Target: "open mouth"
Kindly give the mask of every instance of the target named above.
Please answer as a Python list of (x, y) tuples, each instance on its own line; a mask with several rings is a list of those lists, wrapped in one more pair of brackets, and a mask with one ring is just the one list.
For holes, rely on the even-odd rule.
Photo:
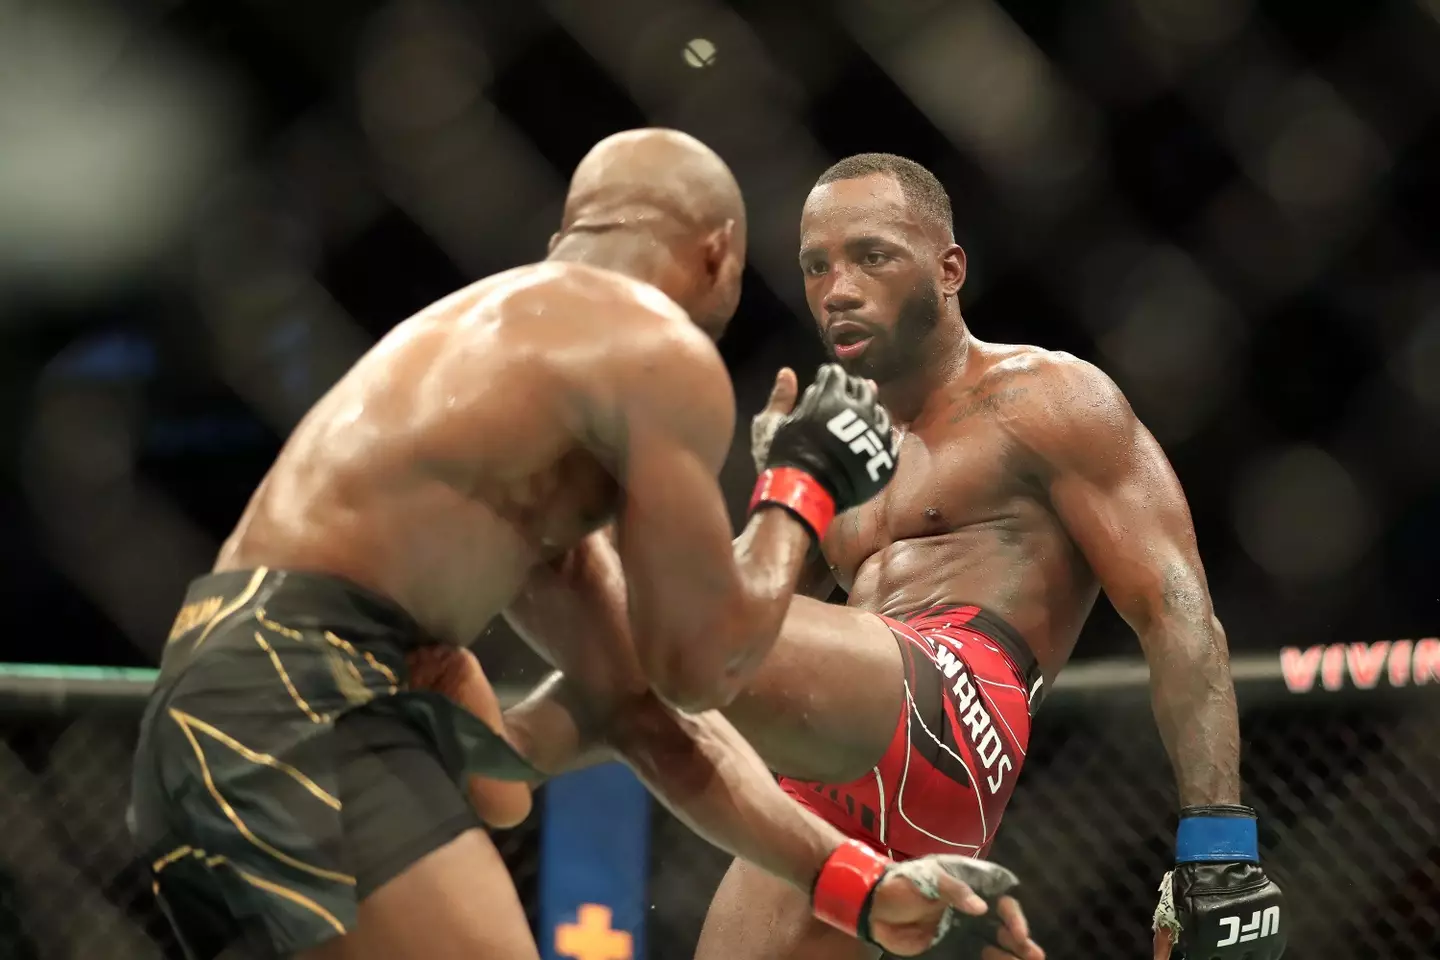
[(829, 335), (836, 357), (842, 359), (857, 357), (867, 349), (873, 338), (869, 331), (860, 325), (841, 322), (830, 329)]

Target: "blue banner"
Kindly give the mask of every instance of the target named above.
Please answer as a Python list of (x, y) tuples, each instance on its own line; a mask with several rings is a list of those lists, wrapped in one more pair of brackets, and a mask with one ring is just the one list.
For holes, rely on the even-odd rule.
[(542, 826), (540, 878), (540, 949), (543, 960), (643, 960), (647, 894), (650, 797), (627, 767), (613, 763), (561, 776), (545, 786)]

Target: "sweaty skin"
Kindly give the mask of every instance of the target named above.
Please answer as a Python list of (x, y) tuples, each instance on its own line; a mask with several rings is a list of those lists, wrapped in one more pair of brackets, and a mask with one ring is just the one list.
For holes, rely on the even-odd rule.
[[(1160, 447), (1104, 373), (1072, 356), (1029, 347), (985, 343), (972, 336), (958, 308), (966, 261), (945, 225), (921, 214), (891, 175), (875, 174), (816, 186), (802, 214), (800, 259), (809, 307), (832, 352), (851, 372), (878, 379), (881, 397), (904, 432), (895, 475), (882, 495), (837, 519), (824, 543), (824, 558), (806, 578), (816, 595), (829, 595), (832, 576), (850, 595), (844, 609), (800, 598), (793, 602), (779, 641), (746, 691), (725, 713), (777, 773), (840, 784), (864, 775), (885, 752), (903, 704), (902, 663), (887, 629), (864, 611), (900, 617), (940, 604), (975, 603), (991, 609), (1019, 631), (1050, 682), (1064, 666), (1101, 588), (1137, 634), (1151, 671), (1155, 716), (1174, 767), (1181, 804), (1239, 802), (1238, 725), (1224, 632), (1214, 616), (1184, 494)], [(717, 892), (700, 939), (696, 960), (871, 960), (874, 950), (836, 940), (804, 914), (801, 903), (752, 866), (736, 861)], [(763, 447), (768, 425), (794, 402), (793, 376), (785, 370), (753, 433)]]
[(733, 431), (733, 393), (714, 343), (734, 309), (744, 256), (743, 207), (729, 170), (696, 140), (663, 130), (608, 139), (581, 163), (549, 261), (506, 272), (464, 288), (401, 324), (347, 374), (299, 424), (219, 555), (216, 570), (267, 566), (334, 573), (398, 602), (436, 640), (464, 646), (480, 634), (543, 561), (557, 558), (599, 526), (614, 520), (629, 581), (637, 647), (648, 676), (664, 697), (695, 710), (729, 699), (741, 678), (726, 673), (732, 659), (758, 660), (777, 630), (809, 542), (803, 526), (779, 511), (761, 511), (754, 520), (758, 549), (736, 557), (729, 543), (729, 522), (715, 479)]
[[(966, 272), (963, 251), (912, 209), (895, 179), (874, 175), (816, 187), (803, 211), (801, 262), (809, 305), (828, 344), (852, 373), (881, 376), (880, 395), (904, 430), (896, 476), (878, 497), (836, 519), (823, 545), (830, 576), (848, 592), (848, 607), (897, 617), (939, 604), (976, 603), (997, 612), (1022, 634), (1050, 683), (1068, 660), (1101, 588), (1135, 631), (1151, 669), (1157, 721), (1173, 762), (1182, 804), (1238, 802), (1238, 732), (1224, 631), (1214, 614), (1183, 491), (1161, 448), (1107, 375), (1075, 357), (1034, 347), (986, 343), (971, 335), (955, 300)], [(796, 683), (782, 659), (817, 608), (802, 600), (793, 604), (777, 650), (728, 715), (769, 760), (772, 753), (798, 759), (817, 744), (809, 723), (789, 737), (772, 722), (782, 688)], [(788, 407), (792, 377), (777, 385), (769, 417)], [(815, 568), (807, 579), (814, 594), (829, 595), (831, 579)], [(930, 288), (935, 294), (933, 322), (905, 321), (925, 312)], [(866, 334), (872, 339), (860, 353), (836, 347)], [(865, 772), (861, 749), (841, 775)], [(840, 726), (846, 728), (878, 720), (858, 715)]]
[(397, 327), (318, 403), (299, 424), (220, 554), (216, 570), (269, 566), (334, 573), (398, 602), (432, 637), (458, 646), (471, 642), (515, 595), (536, 563), (558, 555), (614, 514), (619, 488), (601, 458), (599, 399), (623, 383), (623, 343), (638, 336), (676, 339), (693, 355), (682, 367), (718, 393), (724, 386), (682, 313), (651, 287), (607, 271), (570, 263), (545, 263), (519, 268), (479, 282), (435, 304)]
[(825, 557), (836, 582), (847, 592), (850, 607), (896, 617), (942, 603), (971, 602), (999, 613), (1023, 635), (1049, 678), (1053, 678), (1069, 657), (1081, 627), (1098, 594), (1099, 583), (1051, 505), (1046, 490), (1056, 471), (1034, 448), (1046, 405), (1096, 407), (1099, 392), (1087, 383), (1060, 384), (1063, 376), (1077, 382), (1087, 376), (1076, 361), (1032, 348), (985, 344), (971, 337), (963, 373), (930, 397), (905, 429), (902, 444), (905, 467), (897, 473), (897, 484), (874, 503), (845, 513), (824, 542)]
[[(567, 570), (567, 588), (618, 590), (629, 599), (624, 648), (550, 652), (556, 665), (624, 679), (614, 687), (639, 694), (610, 714), (628, 732), (611, 743), (667, 803), (718, 846), (773, 867), (785, 884), (804, 890), (842, 839), (838, 831), (791, 804), (750, 749), (717, 714), (698, 724), (677, 713), (728, 702), (775, 638), (811, 543), (808, 528), (780, 509), (756, 511), (743, 548), (735, 549), (716, 477), (733, 435), (734, 401), (727, 373), (713, 344), (734, 311), (744, 259), (744, 208), (734, 179), (714, 152), (675, 131), (641, 129), (602, 140), (578, 166), (549, 259), (472, 284), (402, 323), (358, 363), (299, 423), (216, 560), (217, 572), (261, 566), (341, 577), (399, 603), (438, 645), (411, 657), (412, 683), (443, 691), (488, 722), (498, 723), (498, 703), (466, 645), (513, 602), (541, 596)], [(361, 901), (357, 928), (302, 955), (303, 960), (538, 957), (510, 880), (485, 833), (471, 829), (405, 869)], [(982, 913), (987, 907), (965, 883), (945, 875), (934, 900), (898, 874), (876, 884), (871, 930), (891, 948), (911, 953), (928, 943), (948, 910)], [(620, 567), (584, 563), (587, 533), (613, 522)], [(522, 809), (483, 781), (469, 787), (476, 808), (505, 821)], [(477, 913), (457, 889), (475, 890), (487, 909)]]
[[(940, 604), (980, 604), (1004, 618), (1022, 635), (1050, 683), (1070, 658), (1082, 626), (1102, 588), (1138, 636), (1150, 668), (1156, 719), (1174, 767), (1181, 804), (1238, 803), (1238, 725), (1224, 632), (1214, 614), (1183, 491), (1162, 451), (1111, 380), (1088, 362), (1036, 347), (985, 343), (971, 334), (958, 307), (966, 261), (948, 226), (924, 215), (889, 174), (873, 174), (816, 186), (802, 212), (800, 261), (809, 307), (832, 354), (852, 373), (878, 380), (881, 398), (904, 433), (893, 480), (878, 497), (836, 519), (823, 543), (824, 556), (804, 578), (814, 596), (828, 597), (836, 581), (850, 594), (844, 607), (796, 597), (774, 647), (749, 684), (723, 712), (775, 772), (806, 781), (846, 783), (868, 773), (889, 747), (904, 701), (902, 658), (887, 627), (872, 612), (900, 618)], [(874, 950), (838, 939), (809, 918), (803, 902), (747, 864), (737, 861), (717, 894), (701, 938), (697, 960), (809, 960), (875, 957)], [(795, 401), (795, 375), (784, 370), (754, 432), (758, 447)], [(516, 727), (540, 716), (536, 703), (512, 710)], [(584, 687), (584, 678), (566, 678), (553, 688)]]

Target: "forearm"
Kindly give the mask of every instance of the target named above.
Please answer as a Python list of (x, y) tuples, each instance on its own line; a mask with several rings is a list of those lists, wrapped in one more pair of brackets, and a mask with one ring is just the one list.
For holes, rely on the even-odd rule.
[(547, 778), (613, 759), (613, 752), (604, 738), (612, 709), (601, 712), (583, 696), (569, 679), (557, 672), (545, 680), (520, 702), (504, 712), (504, 725), (510, 741), (529, 762)]
[[(803, 542), (805, 547), (792, 594), (806, 596), (821, 600), (827, 600), (837, 585), (824, 551), (813, 545), (813, 539), (807, 537)], [(753, 563), (756, 550), (756, 540), (760, 530), (754, 519), (734, 541), (732, 545), (737, 563)], [(765, 551), (761, 549), (761, 558), (763, 563)]]
[(692, 714), (726, 707), (744, 688), (775, 643), (810, 548), (811, 537), (804, 527), (781, 509), (763, 509), (754, 514), (742, 535), (732, 543), (732, 557), (725, 560), (726, 571), (712, 579), (707, 588), (691, 600), (666, 596), (652, 597), (647, 604), (636, 602), (637, 583), (630, 579), (630, 607), (635, 649), (652, 690), (668, 704)]
[(655, 795), (678, 819), (716, 846), (754, 864), (808, 893), (826, 858), (845, 839), (839, 832), (786, 796), (750, 745), (715, 711), (693, 716), (676, 713), (652, 697), (626, 706), (609, 736), (610, 745)]
[(703, 705), (712, 708), (729, 704), (772, 648), (792, 600), (810, 565), (813, 541), (808, 532), (787, 513), (777, 508), (758, 511), (732, 546), (741, 597), (719, 633), (699, 649), (690, 651), (691, 655), (721, 657), (722, 689), (717, 701)]
[(1238, 716), (1224, 630), (1213, 614), (1192, 618), (1169, 618), (1156, 622), (1141, 639), (1149, 655), (1152, 703), (1159, 730), (1173, 766), (1182, 806), (1238, 803), (1240, 793)]
[(680, 714), (647, 693), (613, 705), (602, 715), (594, 712), (580, 683), (557, 673), (504, 715), (512, 740), (531, 763), (549, 777), (616, 757), (631, 767), (652, 792), (680, 820), (710, 842), (808, 891), (826, 857), (843, 839), (834, 829), (811, 815), (785, 795), (751, 747), (717, 712), (692, 716)]
[(535, 569), (505, 611), (506, 620), (522, 639), (549, 663), (571, 677), (583, 677), (585, 710), (598, 715), (627, 696), (642, 693), (648, 685), (630, 638), (626, 607), (626, 581), (606, 534), (601, 532), (588, 537), (563, 557)]

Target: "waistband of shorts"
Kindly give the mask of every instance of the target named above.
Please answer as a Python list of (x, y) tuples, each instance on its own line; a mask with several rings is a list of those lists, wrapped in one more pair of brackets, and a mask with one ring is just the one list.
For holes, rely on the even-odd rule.
[(323, 629), (356, 636), (380, 634), (405, 646), (419, 646), (432, 642), (411, 616), (395, 602), (345, 579), (327, 574), (260, 567), (250, 569), (230, 570), (204, 575), (191, 582), (185, 598), (185, 605), (221, 598), (222, 605), (215, 618), (216, 622), (243, 611), (263, 608), (267, 617), (297, 629)]
[(890, 618), (918, 632), (919, 626), (934, 627), (938, 623), (982, 634), (994, 642), (1012, 662), (1023, 681), (1029, 696), (1032, 711), (1040, 705), (1044, 692), (1043, 674), (1033, 652), (1018, 631), (999, 615), (979, 605), (959, 603), (937, 606), (903, 616)]

